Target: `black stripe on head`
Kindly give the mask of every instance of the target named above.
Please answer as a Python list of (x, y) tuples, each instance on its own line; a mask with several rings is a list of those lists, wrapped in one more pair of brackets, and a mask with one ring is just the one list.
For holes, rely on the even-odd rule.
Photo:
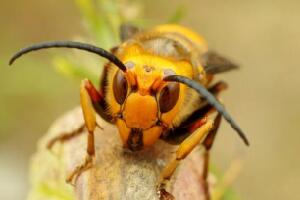
[(53, 48), (73, 48), (82, 50), (90, 52), (98, 55), (107, 59), (114, 64), (123, 71), (126, 72), (126, 68), (125, 66), (116, 56), (109, 52), (103, 49), (89, 44), (77, 42), (69, 41), (54, 41), (52, 42), (45, 42), (37, 44), (32, 45), (22, 49), (15, 54), (14, 55), (9, 61), (9, 65), (12, 65), (16, 59), (17, 59), (23, 55), (30, 52), (35, 51), (42, 49)]
[(241, 129), (225, 109), (223, 105), (202, 85), (200, 83), (186, 77), (178, 75), (170, 75), (172, 76), (168, 76), (163, 79), (165, 81), (170, 81), (179, 82), (184, 84), (197, 91), (202, 97), (206, 99), (208, 103), (214, 107), (225, 119), (238, 134), (247, 146), (249, 145), (249, 142), (247, 138)]

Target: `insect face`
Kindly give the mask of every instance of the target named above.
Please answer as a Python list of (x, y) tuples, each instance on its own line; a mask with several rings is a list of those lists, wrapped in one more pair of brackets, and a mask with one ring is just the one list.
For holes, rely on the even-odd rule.
[(112, 77), (113, 102), (111, 106), (112, 111), (116, 117), (116, 123), (119, 129), (120, 134), (125, 146), (133, 150), (138, 150), (145, 146), (149, 146), (156, 142), (164, 130), (170, 127), (173, 120), (177, 113), (182, 102), (180, 96), (181, 87), (179, 83), (173, 82), (167, 82), (163, 81), (163, 77), (167, 75), (176, 75), (174, 63), (151, 55), (138, 55), (140, 56), (131, 57), (126, 61), (124, 62), (127, 68), (126, 72), (119, 70), (114, 71)]

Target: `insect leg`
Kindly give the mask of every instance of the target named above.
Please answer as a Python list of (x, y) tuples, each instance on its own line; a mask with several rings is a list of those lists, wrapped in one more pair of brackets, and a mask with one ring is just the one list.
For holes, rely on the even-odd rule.
[(171, 198), (172, 200), (172, 195), (165, 190), (166, 183), (168, 182), (179, 164), (181, 160), (183, 160), (206, 136), (213, 127), (213, 121), (209, 119), (201, 126), (201, 127), (196, 130), (180, 144), (177, 151), (176, 152), (176, 157), (169, 162), (162, 171), (161, 174), (158, 187), (158, 191), (160, 196), (160, 199), (166, 199)]
[(221, 123), (222, 118), (221, 114), (218, 113), (214, 120), (214, 125), (213, 127), (208, 134), (202, 144), (204, 147), (203, 157), (204, 157), (203, 168), (203, 172), (204, 188), (203, 186), (204, 190), (206, 199), (210, 199), (209, 189), (208, 180), (207, 181), (209, 170), (210, 152), (210, 150), (213, 144), (217, 133)]
[(94, 131), (97, 125), (96, 122), (96, 115), (95, 111), (93, 107), (92, 100), (89, 93), (87, 89), (90, 82), (87, 80), (83, 80), (80, 87), (80, 101), (84, 119), (85, 123), (85, 125), (88, 131), (87, 146), (87, 154), (84, 163), (76, 167), (74, 171), (67, 177), (66, 181), (70, 183), (71, 182), (72, 182), (74, 178), (76, 179), (82, 172), (86, 170), (92, 166), (94, 157), (95, 156), (94, 135)]
[(100, 92), (96, 89), (90, 80), (84, 80), (84, 86), (86, 90), (88, 93), (90, 100), (91, 98), (92, 105), (97, 113), (98, 114), (100, 115), (102, 119), (109, 123), (112, 123), (112, 118), (106, 111), (106, 107), (107, 107), (105, 99), (104, 101), (104, 96), (100, 93), (102, 93), (104, 89), (100, 89)]
[(209, 88), (209, 90), (214, 96), (218, 97), (219, 93), (228, 88), (228, 87), (227, 83), (223, 81), (220, 81), (216, 83)]
[[(174, 132), (170, 134), (169, 138), (165, 138), (165, 141), (171, 143), (176, 144), (180, 141), (183, 142), (179, 145), (181, 146), (185, 143), (186, 144), (191, 144), (187, 142), (193, 139), (189, 139), (198, 132), (199, 136), (204, 131), (208, 132), (201, 137), (206, 139), (201, 143), (204, 147), (204, 151), (203, 176), (205, 193), (206, 199), (210, 199), (209, 195), (207, 179), (208, 174), (209, 158), (209, 151), (212, 146), (219, 127), (222, 118), (221, 114), (217, 114), (217, 115), (213, 121), (213, 125), (211, 129), (207, 128), (201, 128), (203, 125), (207, 126), (208, 121), (208, 117), (211, 113), (215, 111), (211, 105), (207, 105), (202, 108), (198, 110), (180, 127), (176, 128)], [(171, 176), (175, 170), (179, 163), (179, 161), (176, 156), (176, 159), (171, 162), (167, 165), (162, 173), (161, 178), (160, 192), (161, 196), (165, 196), (162, 199), (169, 197), (172, 195), (165, 191), (164, 187), (165, 183)], [(215, 84), (208, 89), (213, 95), (217, 97), (221, 92), (227, 88), (227, 83), (220, 81)], [(179, 136), (177, 139), (172, 137), (173, 134)], [(177, 134), (183, 132), (187, 133), (181, 136)], [(202, 139), (201, 139), (196, 143), (198, 144)]]
[[(108, 115), (105, 111), (105, 102), (103, 97), (100, 92), (98, 92), (91, 82), (92, 81), (86, 80), (84, 80), (84, 86), (86, 90), (88, 93), (90, 100), (91, 98), (92, 105), (97, 113), (106, 121), (110, 123), (111, 123), (111, 116)], [(85, 122), (78, 127), (74, 130), (68, 132), (64, 132), (53, 138), (48, 142), (47, 147), (50, 150), (57, 142), (61, 142), (62, 143), (71, 139), (83, 133), (83, 131), (85, 127)]]
[(51, 150), (55, 143), (56, 144), (57, 142), (61, 142), (62, 143), (71, 139), (81, 134), (81, 132), (82, 134), (85, 127), (85, 124), (80, 125), (77, 129), (76, 127), (76, 129), (69, 132), (64, 132), (53, 138), (47, 143), (47, 149)]

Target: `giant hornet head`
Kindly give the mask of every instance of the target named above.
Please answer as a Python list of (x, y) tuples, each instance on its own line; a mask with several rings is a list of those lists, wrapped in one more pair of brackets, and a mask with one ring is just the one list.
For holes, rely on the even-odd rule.
[(158, 140), (164, 131), (171, 128), (178, 118), (178, 114), (183, 107), (184, 101), (187, 94), (187, 89), (191, 88), (198, 93), (224, 117), (237, 132), (247, 145), (248, 142), (243, 132), (212, 94), (206, 88), (203, 84), (188, 77), (192, 77), (193, 72), (185, 69), (192, 69), (190, 62), (166, 59), (144, 52), (138, 47), (133, 45), (122, 54), (117, 56), (101, 48), (89, 44), (67, 41), (58, 41), (56, 42), (47, 42), (33, 45), (23, 49), (15, 54), (10, 61), (11, 64), (22, 55), (32, 51), (48, 48), (75, 48), (87, 51), (96, 54), (109, 60), (113, 67), (110, 68), (106, 78), (107, 82), (105, 97), (106, 103), (108, 106), (108, 113), (118, 128), (123, 142), (126, 146), (132, 150), (138, 150), (145, 146), (150, 146)]
[(126, 68), (125, 72), (117, 68), (108, 73), (107, 100), (109, 103), (109, 109), (115, 120), (118, 127), (122, 139), (125, 144), (132, 149), (138, 149), (144, 146), (149, 146), (156, 142), (163, 132), (172, 127), (174, 120), (183, 104), (186, 93), (186, 86), (182, 85), (177, 82), (173, 82), (165, 81), (164, 78), (173, 75), (182, 74), (182, 71), (178, 71), (178, 65), (182, 67), (188, 68), (188, 63), (183, 61), (177, 62), (173, 62), (150, 54), (146, 54), (136, 47), (134, 47), (134, 51), (126, 50), (127, 54), (121, 58)]

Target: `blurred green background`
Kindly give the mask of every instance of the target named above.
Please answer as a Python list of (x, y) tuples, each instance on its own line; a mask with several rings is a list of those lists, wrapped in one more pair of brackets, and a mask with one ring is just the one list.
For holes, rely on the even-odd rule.
[[(299, 189), (300, 183), (300, 161), (298, 153), (300, 153), (300, 122), (300, 95), (299, 91), (300, 79), (300, 61), (299, 57), (300, 47), (300, 2), (295, 0), (284, 1), (258, 0), (249, 1), (231, 0), (224, 1), (210, 0), (189, 0), (183, 1), (155, 0), (138, 1), (142, 5), (144, 17), (149, 24), (163, 24), (179, 7), (186, 11), (181, 23), (192, 28), (203, 35), (208, 41), (210, 48), (222, 53), (238, 62), (243, 67), (238, 71), (218, 76), (217, 79), (225, 79), (231, 87), (221, 96), (227, 107), (248, 135), (251, 143), (250, 148), (244, 147), (228, 124), (224, 123), (213, 150), (213, 161), (219, 169), (225, 171), (234, 159), (243, 159), (243, 168), (233, 186), (241, 198), (246, 200), (259, 199), (300, 199)], [(24, 199), (29, 188), (28, 173), (30, 156), (35, 150), (37, 141), (56, 118), (79, 103), (79, 79), (71, 79), (60, 74), (52, 66), (53, 52), (42, 52), (28, 56), (20, 61), (12, 68), (7, 65), (9, 57), (18, 49), (32, 43), (48, 40), (72, 39), (86, 34), (85, 25), (73, 0), (60, 1), (56, 0), (21, 0), (17, 1), (2, 1), (0, 8), (0, 164), (0, 199), (10, 200)], [(58, 50), (57, 54), (64, 55), (66, 51)]]

